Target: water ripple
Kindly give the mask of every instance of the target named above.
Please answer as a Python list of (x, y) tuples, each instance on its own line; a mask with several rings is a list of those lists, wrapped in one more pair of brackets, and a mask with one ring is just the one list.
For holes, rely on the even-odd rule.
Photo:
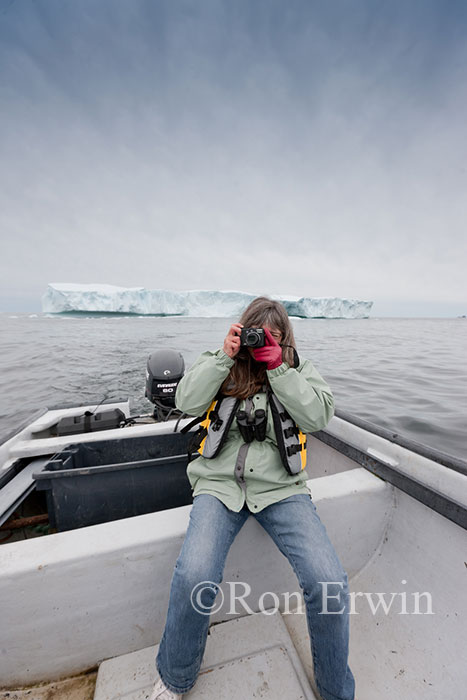
[[(466, 457), (467, 373), (464, 359), (467, 353), (467, 324), (464, 319), (366, 319), (352, 321), (330, 320), (293, 320), (299, 354), (311, 360), (333, 389), (337, 407), (391, 430), (451, 454)], [(205, 349), (218, 349), (233, 319), (212, 319), (137, 317), (59, 317), (40, 314), (32, 319), (27, 313), (11, 315), (0, 313), (0, 436), (11, 431), (38, 408), (47, 405), (98, 403), (105, 397), (110, 400), (129, 397), (133, 412), (148, 412), (153, 409), (144, 396), (145, 370), (148, 355), (159, 348), (170, 348), (182, 352), (188, 368)]]

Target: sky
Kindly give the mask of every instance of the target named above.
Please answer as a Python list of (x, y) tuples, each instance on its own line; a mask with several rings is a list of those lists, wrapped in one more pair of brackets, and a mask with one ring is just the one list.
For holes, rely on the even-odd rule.
[(467, 313), (466, 263), (467, 179), (467, 3), (463, 0), (97, 0), (0, 0), (0, 311), (36, 311), (49, 282), (100, 283), (155, 289), (233, 289), (255, 293), (348, 298), (374, 301), (372, 316), (454, 316)]

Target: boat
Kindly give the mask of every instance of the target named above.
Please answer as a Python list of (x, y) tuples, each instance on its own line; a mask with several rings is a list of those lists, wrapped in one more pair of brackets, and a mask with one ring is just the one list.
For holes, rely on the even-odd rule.
[[(188, 525), (192, 497), (185, 474), (187, 434), (179, 432), (193, 420), (175, 411), (171, 396), (156, 398), (154, 414), (132, 416), (128, 399), (92, 406), (58, 406), (37, 414), (0, 445), (0, 540), (11, 534), (0, 546), (0, 698), (41, 697), (143, 700), (148, 697), (156, 675), (154, 660), (165, 622), (172, 571)], [(352, 599), (349, 664), (356, 678), (356, 700), (453, 700), (465, 697), (467, 632), (467, 462), (415, 442), (338, 409), (325, 429), (309, 435), (307, 482), (320, 517), (348, 575)], [(303, 605), (296, 595), (291, 606), (288, 593), (301, 591), (292, 568), (252, 516), (240, 531), (228, 554), (221, 591), (225, 601), (238, 582), (249, 582), (247, 601), (232, 613), (225, 604), (213, 613), (201, 674), (187, 698), (319, 699)], [(140, 499), (143, 512), (129, 514), (121, 508)], [(130, 497), (136, 483), (141, 499)], [(23, 528), (8, 531), (14, 521)], [(157, 381), (148, 369), (147, 382)], [(91, 499), (100, 493), (99, 508)]]

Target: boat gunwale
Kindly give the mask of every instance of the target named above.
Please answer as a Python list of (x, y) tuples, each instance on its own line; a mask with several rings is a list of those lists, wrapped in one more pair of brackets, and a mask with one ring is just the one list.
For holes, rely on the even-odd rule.
[[(335, 409), (335, 416), (343, 420), (389, 441), (392, 443), (409, 450), (441, 465), (467, 476), (467, 461), (455, 456), (441, 451), (413, 440), (389, 429), (384, 428), (341, 409)], [(317, 433), (312, 433), (315, 438)]]
[(325, 430), (314, 432), (313, 437), (352, 460), (372, 473), (441, 515), (467, 530), (467, 505), (439, 491), (433, 486), (422, 482), (380, 459), (376, 456), (370, 454), (347, 439), (341, 438)]

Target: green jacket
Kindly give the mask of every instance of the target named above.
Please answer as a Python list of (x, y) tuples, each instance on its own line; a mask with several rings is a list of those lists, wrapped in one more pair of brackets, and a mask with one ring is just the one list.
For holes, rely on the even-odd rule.
[[(310, 478), (304, 469), (299, 475), (289, 475), (282, 464), (277, 446), (270, 408), (268, 406), (268, 416), (266, 438), (263, 442), (254, 441), (245, 445), (234, 419), (224, 446), (216, 457), (207, 459), (200, 456), (189, 463), (187, 473), (193, 492), (193, 496), (203, 493), (215, 495), (231, 510), (239, 512), (246, 501), (248, 508), (253, 512), (258, 512), (273, 503), (298, 493), (310, 493), (305, 481)], [(271, 389), (303, 432), (310, 433), (324, 428), (335, 413), (333, 396), (328, 386), (309, 360), (304, 359), (295, 370), (286, 362), (267, 373)], [(215, 352), (209, 351), (204, 352), (182, 378), (176, 390), (175, 404), (178, 409), (191, 416), (202, 416), (209, 407), (234, 363), (222, 348)], [(248, 410), (266, 409), (266, 393), (262, 391), (240, 403), (240, 409)]]

